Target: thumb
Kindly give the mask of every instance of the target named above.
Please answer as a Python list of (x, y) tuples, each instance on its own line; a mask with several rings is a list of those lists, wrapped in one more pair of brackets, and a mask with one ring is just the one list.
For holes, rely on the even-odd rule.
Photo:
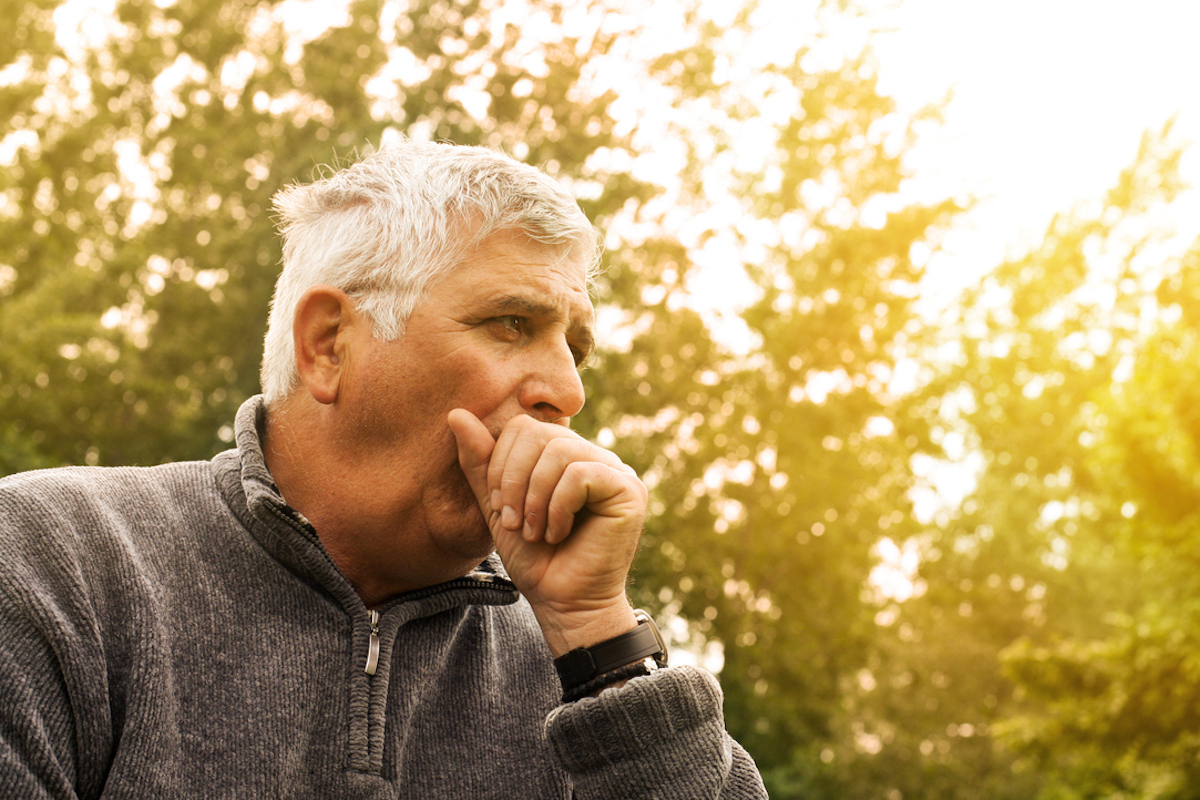
[(489, 512), (490, 507), (487, 478), (489, 462), (495, 446), (495, 441), (485, 425), (472, 413), (464, 409), (454, 409), (449, 414), (447, 420), (456, 441), (460, 466), (485, 515)]

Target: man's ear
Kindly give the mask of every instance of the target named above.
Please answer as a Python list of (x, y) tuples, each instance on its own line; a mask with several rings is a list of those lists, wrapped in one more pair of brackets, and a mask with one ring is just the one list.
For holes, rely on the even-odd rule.
[(298, 302), (293, 323), (293, 334), (296, 364), (301, 382), (314, 399), (323, 404), (333, 403), (337, 398), (346, 362), (347, 326), (354, 316), (353, 303), (345, 293), (331, 286), (318, 285), (308, 288)]

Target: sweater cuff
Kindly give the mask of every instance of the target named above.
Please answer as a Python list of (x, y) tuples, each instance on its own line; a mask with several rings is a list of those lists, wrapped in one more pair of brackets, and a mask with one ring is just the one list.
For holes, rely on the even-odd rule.
[(728, 775), (732, 759), (731, 741), (725, 731), (722, 710), (722, 694), (715, 678), (699, 668), (682, 666), (661, 670), (590, 698), (557, 707), (546, 720), (547, 738), (559, 762), (573, 777), (578, 798), (683, 798), (718, 797)]

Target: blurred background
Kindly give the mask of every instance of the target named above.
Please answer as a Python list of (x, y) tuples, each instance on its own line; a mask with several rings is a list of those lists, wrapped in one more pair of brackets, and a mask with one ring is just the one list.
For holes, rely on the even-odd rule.
[(603, 340), (578, 428), (635, 465), (651, 487), (653, 511), (631, 591), (666, 622), (676, 656), (721, 673), (729, 729), (757, 759), (775, 799), (1200, 798), (1200, 207), (1189, 185), (1200, 173), (1190, 142), (1200, 134), (1200, 9), (1194, 2), (864, 0), (1, 0), (10, 31), (0, 41), (0, 474), (63, 464), (143, 464), (210, 457), (231, 444), (234, 409), (256, 391), (262, 333), (280, 256), (270, 211), (272, 193), (400, 135), (498, 147), (564, 180), (606, 237), (606, 272), (596, 290)]

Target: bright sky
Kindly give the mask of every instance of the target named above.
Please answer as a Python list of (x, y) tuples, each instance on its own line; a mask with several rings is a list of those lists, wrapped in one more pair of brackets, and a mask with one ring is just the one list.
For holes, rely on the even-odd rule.
[[(982, 199), (965, 228), (947, 241), (947, 251), (932, 267), (947, 284), (959, 284), (1039, 238), (1054, 213), (1100, 197), (1135, 156), (1142, 133), (1176, 116), (1176, 134), (1191, 145), (1182, 167), (1190, 184), (1200, 187), (1200, 49), (1194, 41), (1200, 26), (1200, 3), (1195, 0), (1007, 0), (1001, 3), (978, 0), (901, 0), (896, 11), (876, 16), (895, 30), (879, 37), (876, 48), (881, 66), (881, 88), (909, 111), (954, 90), (943, 129), (925, 138), (912, 163), (928, 187), (942, 187), (942, 195), (966, 191)], [(1171, 215), (1188, 243), (1200, 235), (1200, 192), (1191, 191)]]

